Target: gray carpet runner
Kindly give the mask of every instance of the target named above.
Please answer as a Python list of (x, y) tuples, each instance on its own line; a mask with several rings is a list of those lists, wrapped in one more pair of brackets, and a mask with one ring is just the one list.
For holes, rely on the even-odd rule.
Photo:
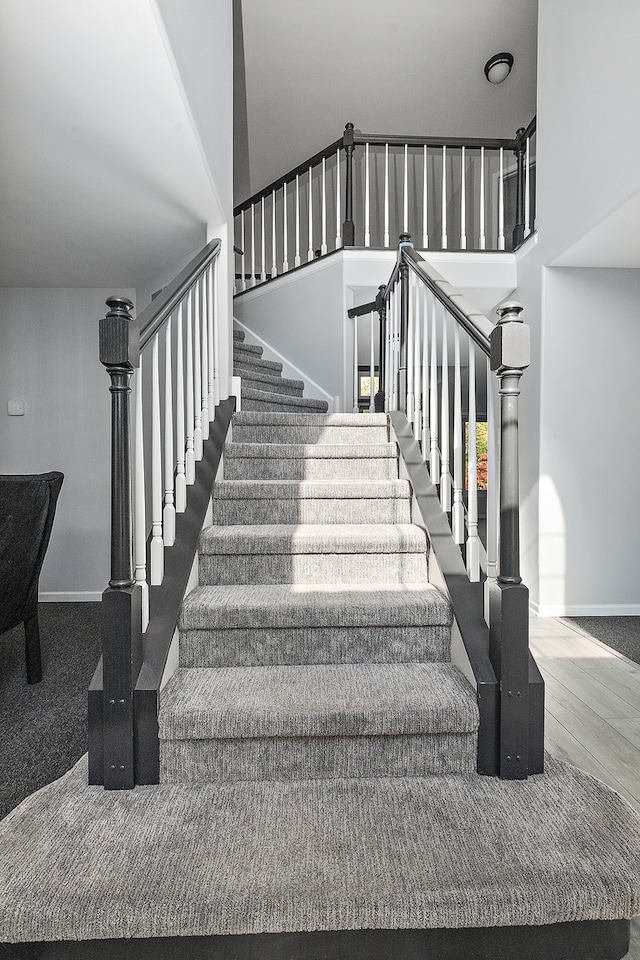
[[(450, 661), (450, 610), (443, 597), (428, 581), (425, 531), (411, 522), (410, 486), (398, 476), (398, 454), (385, 415), (321, 415), (289, 411), (290, 396), (272, 393), (272, 409), (245, 410), (235, 415), (224, 453), (224, 478), (214, 486), (212, 526), (202, 532), (199, 550), (199, 586), (186, 598), (181, 617), (179, 668), (163, 692), (160, 711), (161, 777), (164, 782), (234, 782), (466, 773), (475, 770), (478, 714), (474, 691)], [(259, 361), (258, 349), (236, 339), (236, 370), (243, 371), (246, 357)]]

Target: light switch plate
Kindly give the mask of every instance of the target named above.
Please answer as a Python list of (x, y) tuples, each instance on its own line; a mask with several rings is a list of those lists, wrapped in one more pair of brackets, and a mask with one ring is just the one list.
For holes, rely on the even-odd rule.
[(25, 416), (27, 405), (25, 400), (19, 399), (9, 399), (7, 406), (9, 416)]

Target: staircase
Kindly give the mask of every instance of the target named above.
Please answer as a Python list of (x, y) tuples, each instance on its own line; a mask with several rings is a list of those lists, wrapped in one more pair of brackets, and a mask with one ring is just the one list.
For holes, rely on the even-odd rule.
[(282, 364), (262, 359), (262, 347), (244, 342), (244, 333), (235, 331), (234, 335), (233, 358), (233, 373), (242, 379), (241, 404), (243, 410), (264, 412), (271, 411), (306, 413), (326, 413), (328, 406), (326, 401), (303, 398), (304, 381), (282, 378)]
[[(278, 379), (279, 371), (236, 333), (234, 369), (242, 376), (243, 411), (233, 416), (233, 440), (224, 447), (224, 479), (214, 488), (213, 523), (200, 537), (199, 586), (185, 599), (181, 619), (179, 668), (164, 692), (159, 719), (162, 782), (301, 780), (321, 778), (411, 776), (473, 772), (475, 768), (478, 718), (474, 691), (450, 661), (451, 610), (439, 592), (428, 582), (426, 534), (411, 522), (410, 486), (398, 477), (398, 456), (385, 415), (318, 415), (323, 404), (284, 392), (290, 389), (302, 392), (302, 383)], [(253, 389), (268, 380), (269, 391)]]

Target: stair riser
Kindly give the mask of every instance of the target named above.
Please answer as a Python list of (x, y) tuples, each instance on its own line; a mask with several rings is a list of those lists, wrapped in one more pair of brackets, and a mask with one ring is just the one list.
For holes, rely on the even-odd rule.
[(409, 501), (405, 499), (347, 499), (343, 500), (327, 499), (253, 500), (219, 500), (213, 499), (213, 523), (220, 525), (243, 524), (290, 524), (411, 523)]
[(474, 772), (476, 765), (476, 734), (451, 733), (426, 735), (351, 737), (250, 738), (238, 740), (204, 740), (160, 741), (161, 782), (296, 780), (361, 777), (365, 770), (368, 777), (405, 776), (414, 777)]
[(303, 387), (292, 386), (284, 381), (274, 384), (267, 381), (258, 380), (254, 380), (249, 377), (242, 376), (242, 388), (243, 392), (248, 389), (285, 396), (303, 397)]
[(434, 662), (448, 662), (450, 658), (450, 627), (446, 625), (424, 626), (381, 626), (374, 624), (364, 627), (319, 627), (191, 630), (180, 632), (180, 667), (226, 667), (375, 662), (379, 663)]
[(204, 555), (199, 557), (199, 578), (202, 585), (227, 585), (244, 583), (279, 584), (320, 584), (340, 582), (351, 583), (414, 583), (425, 582), (428, 577), (425, 554), (370, 554), (290, 554), (222, 555)]
[[(246, 411), (267, 412), (297, 412), (301, 409), (299, 405), (288, 403), (284, 395), (282, 400), (276, 401), (275, 397), (280, 395), (274, 394), (274, 401), (258, 400), (254, 398), (246, 398), (246, 400), (243, 392), (242, 409)], [(311, 413), (315, 412), (320, 413), (325, 413), (328, 409), (328, 403), (325, 401), (313, 401), (309, 400), (304, 406), (304, 411)]]
[(353, 444), (386, 443), (388, 439), (386, 427), (366, 427), (299, 425), (257, 424), (246, 424), (239, 422), (233, 425), (233, 442), (257, 443), (310, 444), (316, 443), (329, 444)]
[(344, 481), (361, 481), (365, 476), (367, 480), (393, 480), (398, 478), (398, 467), (397, 460), (391, 458), (345, 459), (341, 458), (331, 459), (325, 458), (319, 459), (305, 458), (287, 459), (247, 457), (231, 457), (227, 456), (224, 463), (224, 479), (253, 480), (279, 480), (290, 481), (303, 480), (322, 481), (327, 480)]

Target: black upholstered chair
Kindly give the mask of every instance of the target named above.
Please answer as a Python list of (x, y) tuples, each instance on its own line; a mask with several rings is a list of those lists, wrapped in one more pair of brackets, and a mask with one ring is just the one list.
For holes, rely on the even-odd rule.
[(58, 495), (63, 481), (63, 474), (57, 471), (38, 475), (0, 475), (0, 634), (24, 622), (27, 677), (29, 684), (37, 683), (42, 679), (38, 617), (38, 590), (39, 576), (51, 533)]

